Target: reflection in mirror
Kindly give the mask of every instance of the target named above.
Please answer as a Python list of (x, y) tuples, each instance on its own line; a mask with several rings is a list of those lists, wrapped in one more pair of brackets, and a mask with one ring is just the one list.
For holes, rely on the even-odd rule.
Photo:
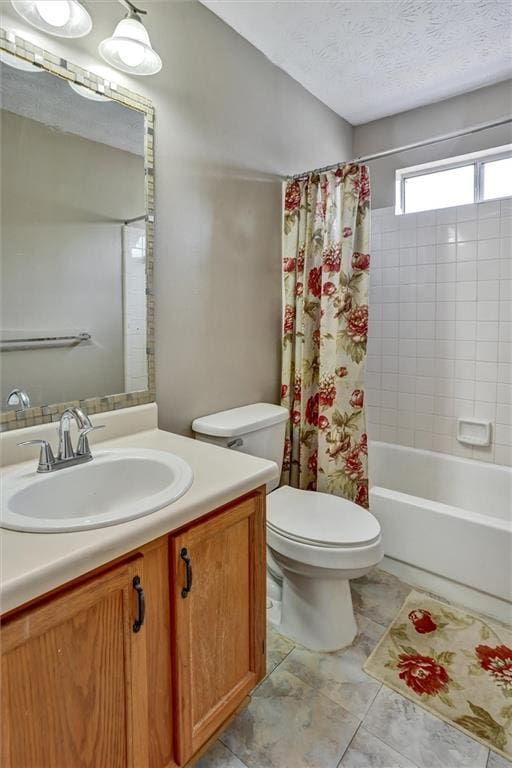
[(1, 248), (2, 262), (0, 334), (2, 411), (24, 407), (6, 403), (13, 389), (27, 393), (32, 406), (37, 406), (147, 389), (146, 326), (146, 255), (144, 149), (144, 114), (82, 87), (71, 87), (69, 82), (42, 70), (20, 70), (4, 63), (0, 63), (1, 103), (1, 221)]

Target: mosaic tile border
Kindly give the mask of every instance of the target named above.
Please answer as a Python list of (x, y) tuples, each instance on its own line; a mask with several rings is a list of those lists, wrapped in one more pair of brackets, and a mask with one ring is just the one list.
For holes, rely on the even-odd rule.
[(59, 420), (61, 413), (69, 406), (79, 406), (91, 414), (134, 406), (155, 401), (155, 307), (153, 285), (154, 273), (154, 108), (150, 100), (115, 83), (104, 79), (23, 39), (11, 32), (0, 28), (0, 49), (27, 61), (57, 76), (80, 84), (144, 114), (145, 181), (146, 225), (147, 360), (148, 390), (126, 393), (120, 393), (55, 404), (50, 404), (17, 411), (13, 410), (0, 413), (0, 432)]

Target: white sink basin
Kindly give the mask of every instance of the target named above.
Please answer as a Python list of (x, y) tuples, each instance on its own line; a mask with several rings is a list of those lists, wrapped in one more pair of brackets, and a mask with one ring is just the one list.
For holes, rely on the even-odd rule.
[(174, 502), (189, 489), (193, 481), (192, 468), (183, 460), (174, 454), (152, 449), (95, 451), (93, 460), (87, 463), (45, 474), (36, 473), (36, 467), (19, 469), (5, 475), (2, 480), (0, 523), (2, 527), (21, 531), (50, 533), (91, 529), (113, 525), (150, 514)]

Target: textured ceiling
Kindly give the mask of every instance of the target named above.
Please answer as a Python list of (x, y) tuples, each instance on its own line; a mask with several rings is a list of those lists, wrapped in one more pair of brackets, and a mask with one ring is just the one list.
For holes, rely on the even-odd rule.
[(205, 5), (313, 94), (352, 124), (359, 124), (427, 104), (512, 77), (512, 3), (508, 0), (362, 0), (354, 1), (316, 0), (200, 0)]

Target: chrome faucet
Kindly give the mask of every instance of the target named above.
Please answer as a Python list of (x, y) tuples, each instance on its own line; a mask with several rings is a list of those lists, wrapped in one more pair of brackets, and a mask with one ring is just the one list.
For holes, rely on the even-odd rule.
[[(75, 407), (70, 407), (63, 412), (60, 419), (58, 433), (58, 456), (54, 456), (51, 446), (47, 440), (30, 440), (17, 444), (21, 446), (37, 444), (41, 446), (39, 461), (37, 471), (41, 473), (55, 471), (67, 467), (91, 461), (92, 457), (88, 440), (88, 434), (95, 430), (104, 428), (104, 425), (93, 426), (85, 412)], [(76, 421), (79, 435), (76, 450), (73, 450), (70, 434), (71, 419)]]
[(8, 394), (6, 402), (8, 406), (18, 406), (20, 410), (24, 410), (28, 409), (31, 405), (30, 397), (26, 391), (16, 387)]

